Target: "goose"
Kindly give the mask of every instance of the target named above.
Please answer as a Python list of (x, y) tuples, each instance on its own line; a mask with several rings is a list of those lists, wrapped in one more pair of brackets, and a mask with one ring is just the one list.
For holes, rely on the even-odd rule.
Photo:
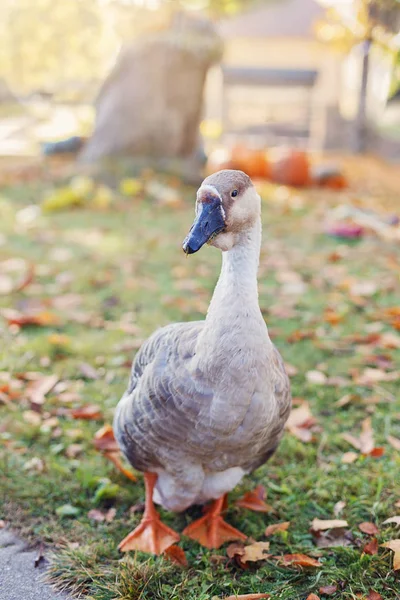
[(160, 554), (179, 540), (179, 534), (162, 523), (154, 502), (169, 511), (180, 512), (193, 505), (211, 502), (204, 515), (184, 529), (183, 534), (210, 548), (217, 548), (226, 541), (247, 539), (245, 535), (222, 519), (227, 495), (243, 478), (266, 462), (276, 450), (291, 408), (290, 384), (281, 356), (271, 341), (258, 302), (257, 276), (261, 241), (261, 201), (250, 178), (243, 171), (223, 170), (206, 177), (197, 192), (195, 220), (183, 244), (185, 254), (194, 254), (206, 243), (222, 251), (222, 268), (205, 320), (171, 324), (157, 330), (141, 347), (134, 360), (128, 388), (117, 406), (113, 425), (116, 439), (123, 453), (135, 469), (144, 472), (146, 499), (142, 522), (118, 544), (121, 551), (136, 550)]

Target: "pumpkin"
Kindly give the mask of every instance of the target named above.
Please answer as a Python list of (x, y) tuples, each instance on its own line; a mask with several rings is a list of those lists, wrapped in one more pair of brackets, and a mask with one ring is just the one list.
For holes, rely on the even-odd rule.
[(285, 150), (280, 155), (271, 165), (271, 175), (272, 181), (285, 185), (297, 187), (302, 187), (307, 185), (311, 182), (310, 171), (310, 167), (308, 157), (305, 152), (296, 150)]
[(269, 165), (265, 151), (260, 149), (249, 148), (242, 144), (238, 144), (232, 148), (231, 155), (231, 161), (235, 166), (235, 168), (243, 171), (253, 178), (269, 178), (270, 174), (270, 170)]

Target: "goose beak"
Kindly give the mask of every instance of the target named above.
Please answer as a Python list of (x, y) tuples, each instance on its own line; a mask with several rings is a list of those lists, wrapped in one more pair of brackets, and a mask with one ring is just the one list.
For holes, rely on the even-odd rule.
[(197, 206), (197, 212), (195, 220), (190, 230), (183, 243), (183, 249), (186, 254), (192, 254), (198, 251), (204, 244), (208, 242), (225, 228), (224, 214), (220, 197), (213, 195), (207, 195), (204, 201), (198, 201)]

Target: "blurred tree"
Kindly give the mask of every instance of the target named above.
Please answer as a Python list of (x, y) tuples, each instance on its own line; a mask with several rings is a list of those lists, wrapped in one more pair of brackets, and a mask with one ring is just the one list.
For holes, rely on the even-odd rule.
[(358, 109), (355, 124), (354, 149), (359, 152), (363, 152), (366, 148), (368, 127), (367, 110), (367, 99), (371, 51), (374, 45), (378, 46), (393, 57), (393, 74), (397, 73), (395, 67), (399, 57), (400, 41), (400, 0), (353, 0), (352, 11), (343, 12), (333, 6), (327, 9), (326, 19), (316, 24), (316, 32), (319, 39), (329, 43), (341, 51), (347, 53), (358, 44), (362, 50), (362, 64), (361, 83), (359, 91)]

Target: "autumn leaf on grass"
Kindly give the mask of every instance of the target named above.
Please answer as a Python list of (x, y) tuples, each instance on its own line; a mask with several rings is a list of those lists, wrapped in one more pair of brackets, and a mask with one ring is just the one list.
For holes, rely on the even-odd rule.
[(395, 450), (400, 451), (400, 439), (397, 438), (390, 435), (389, 436), (388, 434), (387, 439), (390, 444)]
[(342, 546), (349, 546), (351, 542), (348, 537), (349, 531), (345, 529), (348, 525), (347, 521), (338, 519), (330, 520), (323, 520), (316, 518), (312, 522), (310, 529), (316, 545), (321, 548), (326, 548)]
[(264, 501), (266, 493), (265, 494), (265, 489), (262, 485), (258, 485), (254, 490), (247, 492), (239, 499), (235, 503), (235, 505), (241, 508), (246, 508), (258, 512), (269, 512), (273, 511), (273, 507), (269, 505)]
[(273, 558), (284, 564), (289, 566), (291, 565), (305, 567), (321, 567), (322, 565), (318, 560), (303, 554), (286, 554), (281, 556), (274, 556)]
[(324, 531), (335, 528), (343, 528), (348, 526), (348, 522), (345, 520), (336, 519), (330, 520), (322, 520), (315, 517), (311, 525), (311, 529), (316, 532), (320, 531)]
[(383, 455), (383, 449), (379, 447), (375, 447), (374, 434), (371, 423), (371, 419), (372, 418), (368, 417), (362, 421), (361, 426), (361, 434), (357, 437), (349, 433), (343, 433), (342, 437), (362, 454), (366, 456), (370, 455), (375, 457)]
[(367, 534), (370, 535), (375, 535), (379, 533), (379, 529), (378, 528), (374, 523), (370, 522), (363, 522), (358, 525), (358, 527), (362, 532)]
[(387, 519), (382, 523), (383, 525), (388, 524), (394, 524), (400, 526), (400, 516), (395, 516)]
[(239, 565), (246, 568), (246, 563), (251, 562), (255, 562), (268, 559), (271, 555), (268, 551), (269, 551), (270, 542), (254, 542), (254, 543), (246, 546), (240, 543), (232, 543), (227, 548), (227, 554), (229, 558), (234, 558)]
[(104, 522), (104, 521), (109, 523), (112, 522), (115, 517), (116, 513), (116, 509), (113, 507), (108, 510), (109, 511), (104, 512), (98, 509), (93, 509), (89, 511), (87, 515), (89, 519), (99, 522)]
[(328, 596), (332, 595), (336, 593), (338, 589), (338, 586), (336, 585), (329, 585), (325, 586), (321, 586), (319, 589), (319, 592), (324, 595), (328, 595)]
[(184, 550), (175, 544), (165, 549), (164, 555), (167, 559), (176, 564), (182, 567), (188, 567), (188, 562)]
[(231, 595), (229, 596), (224, 598), (223, 600), (258, 600), (267, 599), (271, 598), (270, 594), (266, 593), (249, 593), (251, 594)]
[(288, 431), (303, 442), (310, 442), (312, 439), (312, 433), (311, 428), (316, 424), (316, 420), (311, 413), (308, 402), (305, 401), (297, 407), (292, 409), (285, 426)]
[(102, 418), (102, 413), (99, 405), (89, 404), (75, 409), (71, 409), (70, 414), (75, 419), (92, 420), (96, 420)]
[(106, 424), (101, 429), (96, 432), (94, 439), (94, 445), (97, 450), (103, 453), (105, 457), (113, 463), (116, 468), (132, 481), (136, 481), (137, 479), (135, 475), (129, 470), (124, 467), (121, 460), (121, 453), (117, 442), (114, 435), (113, 429), (111, 425)]
[(286, 531), (289, 527), (290, 526), (290, 522), (282, 522), (274, 524), (267, 526), (267, 527), (264, 533), (265, 536), (268, 537), (278, 532)]
[(315, 595), (317, 594), (312, 593), (308, 595), (306, 600), (320, 600), (319, 596)]
[(371, 589), (370, 590), (368, 596), (367, 595), (366, 600), (384, 600), (384, 599), (381, 594), (378, 593)]
[(25, 391), (28, 398), (32, 404), (38, 405), (42, 405), (45, 401), (45, 397), (54, 387), (59, 380), (57, 375), (52, 375), (48, 376), (44, 376), (37, 379), (28, 383)]
[(58, 325), (60, 322), (59, 318), (54, 314), (48, 311), (42, 311), (29, 313), (25, 313), (12, 309), (4, 309), (0, 312), (9, 325), (16, 325), (20, 327), (31, 326), (49, 326)]
[(393, 561), (393, 570), (396, 570), (395, 571), (400, 569), (400, 539), (396, 539), (388, 541), (380, 545), (383, 547), (388, 548), (394, 552)]
[(378, 552), (378, 543), (377, 538), (373, 538), (363, 546), (363, 553), (370, 555), (376, 555)]
[(400, 377), (400, 371), (387, 372), (381, 369), (375, 368), (366, 368), (362, 373), (354, 378), (354, 382), (358, 385), (367, 386), (373, 386), (378, 383), (385, 382), (397, 381)]

